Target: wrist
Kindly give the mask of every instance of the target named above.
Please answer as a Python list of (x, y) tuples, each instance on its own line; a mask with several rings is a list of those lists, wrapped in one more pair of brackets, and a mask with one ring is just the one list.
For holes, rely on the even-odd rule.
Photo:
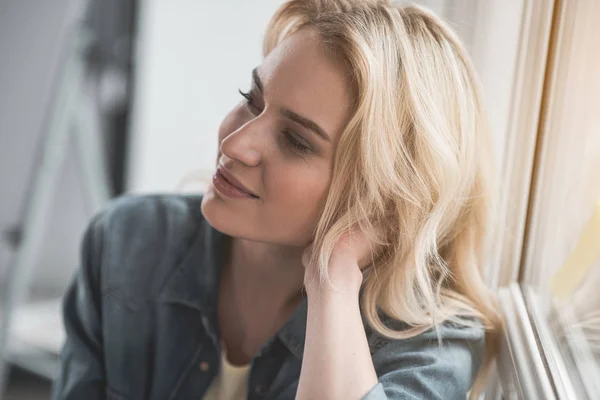
[(305, 288), (308, 296), (318, 294), (326, 295), (331, 294), (358, 296), (362, 283), (363, 276), (356, 261), (350, 260), (344, 260), (338, 259), (334, 261), (333, 257), (329, 264), (328, 269), (329, 281), (322, 281), (317, 276), (313, 276), (305, 282)]

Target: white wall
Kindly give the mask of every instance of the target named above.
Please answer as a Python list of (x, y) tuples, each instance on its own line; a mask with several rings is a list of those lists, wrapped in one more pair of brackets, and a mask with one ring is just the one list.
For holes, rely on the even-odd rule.
[(513, 83), (518, 52), (519, 44), (521, 40), (521, 29), (525, 0), (488, 0), (480, 3), (477, 11), (475, 25), (473, 31), (472, 54), (474, 63), (477, 70), (483, 86), (484, 97), (489, 113), (495, 139), (496, 154), (500, 157), (499, 162), (503, 160), (501, 156), (505, 152), (506, 137), (509, 127), (513, 90)]
[(132, 140), (129, 169), (128, 189), (135, 192), (172, 191), (189, 171), (197, 169), (212, 169), (216, 158), (217, 144), (217, 129), (223, 117), (240, 99), (238, 88), (245, 90), (249, 87), (252, 69), (261, 62), (262, 35), (271, 16), (283, 0), (146, 0), (141, 14), (139, 53), (135, 99), (135, 108), (132, 124)]

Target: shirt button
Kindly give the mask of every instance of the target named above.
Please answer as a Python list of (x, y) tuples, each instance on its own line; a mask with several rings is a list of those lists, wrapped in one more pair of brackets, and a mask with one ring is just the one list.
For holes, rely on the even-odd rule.
[(209, 365), (206, 361), (202, 361), (199, 366), (201, 371), (205, 372), (209, 370)]

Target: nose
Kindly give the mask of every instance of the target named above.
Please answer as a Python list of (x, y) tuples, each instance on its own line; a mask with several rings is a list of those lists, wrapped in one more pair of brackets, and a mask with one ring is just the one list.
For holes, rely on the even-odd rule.
[(227, 157), (233, 160), (239, 161), (247, 166), (252, 167), (258, 166), (261, 162), (261, 153), (259, 150), (259, 142), (260, 138), (257, 135), (255, 130), (258, 129), (251, 123), (247, 123), (223, 139), (220, 144), (220, 152)]

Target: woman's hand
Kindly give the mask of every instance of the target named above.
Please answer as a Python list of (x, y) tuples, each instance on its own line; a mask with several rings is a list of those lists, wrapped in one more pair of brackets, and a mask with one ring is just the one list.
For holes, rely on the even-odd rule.
[(350, 290), (355, 290), (357, 293), (362, 283), (362, 270), (373, 262), (377, 249), (364, 231), (354, 230), (343, 235), (336, 244), (329, 260), (329, 265), (328, 272), (332, 285), (321, 283), (318, 278), (316, 266), (310, 265), (312, 246), (309, 245), (304, 252), (302, 260), (306, 270), (304, 282), (307, 292), (318, 290), (335, 288), (343, 291)]

